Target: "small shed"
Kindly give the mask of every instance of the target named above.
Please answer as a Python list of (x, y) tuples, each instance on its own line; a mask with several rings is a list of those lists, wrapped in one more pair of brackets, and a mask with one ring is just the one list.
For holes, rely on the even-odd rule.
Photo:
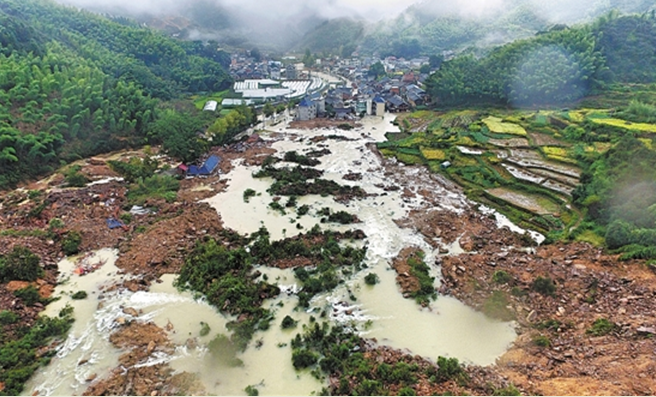
[(185, 175), (189, 170), (189, 168), (188, 166), (184, 164), (180, 164), (177, 168), (176, 166), (176, 172), (181, 175)]
[(446, 169), (450, 167), (451, 167), (452, 163), (450, 161), (446, 161), (442, 163), (441, 162), (441, 167), (442, 169)]

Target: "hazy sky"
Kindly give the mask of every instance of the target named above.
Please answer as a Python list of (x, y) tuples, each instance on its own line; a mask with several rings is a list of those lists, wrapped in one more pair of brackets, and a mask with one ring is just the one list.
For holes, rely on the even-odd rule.
[[(331, 17), (349, 16), (355, 13), (365, 18), (374, 20), (394, 16), (413, 3), (413, 1), (403, 0), (274, 0), (215, 0), (221, 4), (233, 8), (237, 7), (242, 10), (249, 9), (258, 14), (265, 13), (271, 16), (293, 14), (296, 9), (312, 9), (322, 16)], [(71, 4), (82, 7), (115, 6), (134, 12), (144, 12), (158, 14), (162, 12), (166, 13), (182, 9), (192, 0), (183, 1), (177, 0), (55, 0), (61, 3)]]
[(298, 17), (311, 15), (327, 18), (357, 16), (373, 21), (393, 18), (406, 8), (415, 3), (422, 2), (422, 11), (431, 12), (436, 15), (455, 15), (463, 17), (471, 17), (494, 16), (496, 12), (511, 10), (519, 4), (524, 4), (535, 8), (539, 15), (554, 23), (558, 22), (567, 23), (583, 20), (587, 17), (619, 6), (626, 11), (630, 11), (633, 6), (650, 3), (654, 0), (55, 0), (59, 2), (90, 8), (101, 6), (118, 7), (133, 13), (147, 13), (154, 15), (184, 13), (184, 8), (195, 2), (209, 3), (214, 1), (230, 11), (232, 15), (240, 17), (240, 23), (248, 25), (248, 19), (255, 25), (262, 23), (293, 23)]

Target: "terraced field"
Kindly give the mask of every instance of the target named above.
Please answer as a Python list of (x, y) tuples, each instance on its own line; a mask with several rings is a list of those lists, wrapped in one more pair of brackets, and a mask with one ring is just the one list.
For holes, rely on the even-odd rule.
[(612, 117), (613, 112), (603, 109), (580, 109), (572, 111), (504, 112), (495, 110), (493, 114), (466, 110), (443, 113), (424, 111), (400, 115), (396, 122), (402, 130), (402, 134), (388, 136), (389, 141), (378, 144), (383, 155), (393, 156), (405, 163), (426, 165), (434, 172), (442, 173), (464, 187), (471, 198), (492, 206), (509, 216), (517, 223), (546, 233), (553, 232), (565, 234), (580, 222), (580, 214), (572, 204), (572, 195), (580, 180), (583, 167), (590, 158), (606, 152), (614, 145), (612, 137), (626, 133), (636, 134), (644, 146), (652, 150), (656, 125), (630, 122)]

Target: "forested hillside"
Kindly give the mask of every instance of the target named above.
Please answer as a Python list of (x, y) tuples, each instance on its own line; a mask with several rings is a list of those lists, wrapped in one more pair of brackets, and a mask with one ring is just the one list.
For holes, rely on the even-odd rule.
[(654, 11), (640, 15), (622, 16), (616, 13), (611, 13), (592, 24), (574, 28), (557, 28), (529, 39), (521, 40), (494, 49), (487, 56), (480, 58), (465, 54), (444, 63), (438, 72), (431, 76), (427, 84), (432, 97), (441, 105), (473, 105), (486, 104), (527, 106), (570, 103), (592, 92), (614, 83), (656, 83), (656, 17)]
[[(212, 46), (197, 42), (177, 41), (124, 20), (120, 23), (86, 12), (60, 6), (48, 0), (0, 0), (0, 170), (0, 188), (7, 188), (26, 178), (43, 174), (69, 161), (95, 154), (145, 142), (148, 127), (158, 116), (157, 101), (173, 99), (184, 93), (223, 89), (231, 83), (223, 65), (229, 63), (229, 56)], [(150, 137), (155, 142), (162, 137)]]
[(357, 49), (357, 43), (362, 37), (364, 33), (364, 22), (346, 18), (341, 18), (324, 22), (316, 28), (306, 34), (302, 41), (296, 47), (300, 50), (309, 49), (313, 52), (324, 52), (330, 54), (335, 54), (344, 57), (349, 57)]
[[(472, 47), (487, 48), (530, 37), (537, 33), (546, 31), (553, 27), (589, 22), (606, 13), (616, 10), (623, 13), (640, 13), (655, 9), (653, 2), (620, 0), (604, 1), (592, 1), (579, 4), (567, 4), (563, 1), (555, 2), (540, 2), (528, 0), (508, 0), (500, 3), (482, 4), (478, 7), (467, 7), (467, 3), (463, 1), (462, 7), (444, 2), (423, 1), (413, 5), (397, 17), (371, 25), (361, 44), (361, 53), (379, 53), (383, 55), (389, 54), (406, 57), (421, 54), (435, 54), (444, 51), (462, 51)], [(408, 45), (412, 50), (408, 52)]]
[[(586, 26), (558, 29), (496, 48), (485, 57), (477, 58), (471, 55), (463, 55), (446, 62), (426, 83), (435, 105), (440, 108), (467, 108), (485, 112), (499, 112), (504, 108), (526, 108), (524, 112), (498, 121), (522, 123), (530, 135), (539, 132), (551, 136), (554, 147), (542, 150), (547, 158), (566, 164), (575, 164), (583, 171), (578, 184), (572, 193), (572, 201), (585, 215), (581, 222), (575, 220), (563, 234), (573, 237), (590, 232), (602, 237), (609, 248), (623, 252), (624, 258), (656, 259), (656, 184), (654, 138), (656, 131), (656, 27), (656, 13), (652, 11), (641, 15), (622, 16), (613, 12)], [(480, 126), (471, 126), (454, 132), (460, 134), (476, 134)], [(580, 113), (570, 113), (568, 108), (580, 108)], [(477, 178), (488, 174), (476, 169)], [(492, 178), (492, 185), (484, 187), (496, 186), (497, 179)], [(537, 109), (539, 117), (530, 115)]]

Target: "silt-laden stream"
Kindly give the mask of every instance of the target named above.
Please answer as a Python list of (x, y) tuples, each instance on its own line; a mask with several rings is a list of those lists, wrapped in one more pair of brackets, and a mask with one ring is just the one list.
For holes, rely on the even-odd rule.
[[(316, 296), (311, 303), (309, 313), (296, 311), (297, 297), (284, 293), (274, 300), (265, 302), (265, 306), (276, 309), (276, 317), (269, 330), (256, 333), (247, 350), (237, 356), (243, 362), (242, 366), (228, 367), (214, 361), (207, 350), (207, 343), (218, 333), (229, 334), (224, 325), (231, 320), (203, 302), (195, 301), (191, 294), (178, 292), (171, 286), (175, 276), (166, 276), (148, 292), (99, 294), (98, 284), (120, 280), (111, 262), (95, 273), (81, 278), (74, 276), (66, 283), (59, 286), (56, 293), (82, 289), (95, 293), (86, 301), (74, 302), (76, 322), (68, 340), (52, 363), (35, 376), (26, 387), (27, 395), (36, 390), (48, 395), (77, 394), (84, 392), (86, 379), (95, 374), (99, 379), (117, 364), (120, 352), (108, 342), (108, 334), (125, 306), (141, 311), (139, 319), (154, 321), (160, 327), (173, 326), (169, 336), (177, 347), (172, 355), (159, 357), (159, 362), (166, 361), (176, 370), (198, 373), (208, 393), (222, 395), (243, 395), (246, 385), (255, 385), (262, 395), (306, 395), (324, 386), (307, 372), (299, 373), (292, 368), (290, 341), (312, 314), (328, 309), (331, 320), (352, 325), (368, 338), (375, 338), (377, 342), (435, 360), (439, 356), (455, 357), (466, 363), (489, 365), (504, 353), (516, 337), (512, 324), (489, 319), (453, 298), (441, 296), (427, 308), (422, 308), (411, 299), (404, 299), (395, 280), (396, 274), (390, 263), (404, 247), (418, 247), (426, 253), (425, 260), (439, 284), (439, 268), (434, 264), (437, 253), (417, 231), (400, 228), (393, 220), (403, 218), (410, 209), (425, 205), (420, 198), (410, 199), (402, 195), (404, 187), (411, 189), (423, 188), (439, 193), (444, 200), (436, 210), (460, 212), (468, 205), (464, 197), (448, 190), (421, 168), (399, 167), (406, 175), (407, 185), (396, 191), (385, 191), (380, 186), (393, 184), (377, 156), (365, 145), (384, 140), (384, 132), (393, 130), (392, 117), (363, 119), (363, 127), (347, 132), (338, 129), (305, 131), (284, 129), (285, 137), (272, 145), (280, 154), (293, 149), (300, 153), (321, 148), (329, 149), (333, 153), (322, 157), (317, 168), (325, 171), (324, 178), (341, 183), (361, 186), (371, 196), (344, 204), (336, 203), (332, 197), (308, 196), (299, 199), (298, 205), (308, 204), (312, 210), (297, 220), (295, 212), (283, 215), (267, 207), (273, 198), (266, 192), (272, 180), (251, 178), (258, 168), (237, 164), (228, 176), (229, 182), (225, 191), (207, 200), (220, 214), (225, 226), (243, 234), (252, 233), (264, 225), (270, 231), (272, 240), (291, 236), (299, 232), (295, 223), (300, 223), (306, 232), (320, 221), (315, 212), (324, 207), (356, 214), (362, 222), (351, 227), (331, 225), (334, 230), (360, 228), (367, 234), (366, 270), (355, 275), (334, 291)], [(291, 270), (258, 268), (283, 287), (297, 283)], [(288, 313), (300, 322), (295, 330), (282, 330), (279, 324)], [(349, 141), (328, 139), (318, 144), (309, 140), (314, 137), (333, 134), (344, 135)], [(380, 283), (374, 286), (365, 285), (363, 278), (370, 271), (378, 275)], [(244, 203), (243, 193), (248, 187), (261, 194)], [(362, 180), (351, 182), (342, 179), (347, 173), (362, 173)], [(207, 336), (199, 337), (200, 321), (207, 323), (211, 330)], [(70, 300), (67, 296), (48, 309), (53, 313)], [(62, 273), (72, 270), (60, 265)]]

